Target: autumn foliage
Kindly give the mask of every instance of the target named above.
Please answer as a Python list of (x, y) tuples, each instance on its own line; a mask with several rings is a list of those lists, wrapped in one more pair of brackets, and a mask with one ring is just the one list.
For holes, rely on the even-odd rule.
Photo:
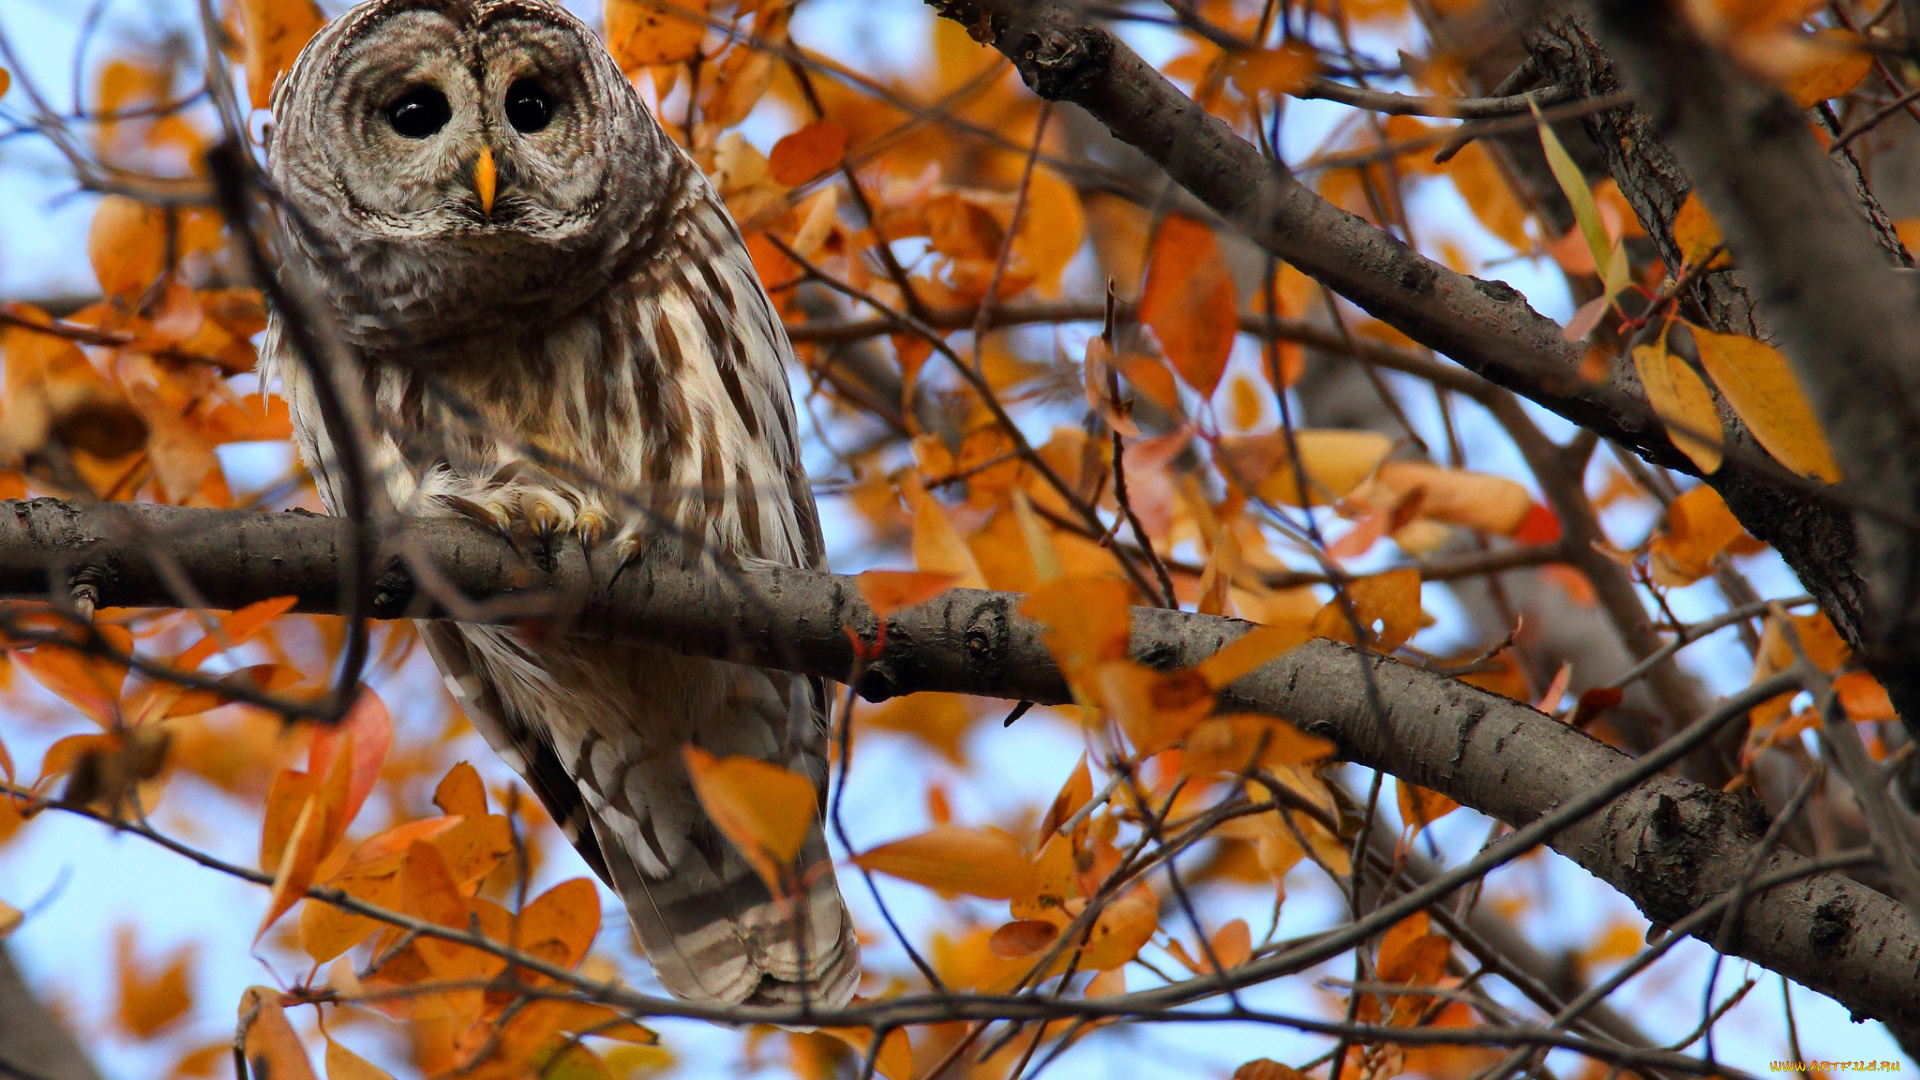
[[(831, 831), (870, 956), (857, 1008), (936, 991), (955, 1002), (1016, 996), (1061, 1007), (1009, 1026), (963, 1012), (820, 1027), (747, 1023), (734, 1058), (679, 1062), (701, 1076), (773, 1066), (812, 1078), (866, 1062), (885, 1077), (1015, 1078), (1173, 1006), (1121, 997), (1167, 986), (1221, 1002), (1220, 977), (1364, 913), (1417, 869), (1468, 857), (1501, 826), (1416, 783), (1344, 767), (1334, 741), (1222, 701), (1236, 682), (1316, 638), (1346, 643), (1508, 697), (1640, 755), (1694, 718), (1682, 708), (1791, 670), (1829, 693), (1767, 700), (1691, 778), (1736, 791), (1819, 775), (1810, 732), (1855, 725), (1876, 761), (1899, 753), (1895, 708), (1828, 617), (1803, 599), (1712, 486), (1623, 455), (1617, 462), (1469, 375), (1250, 244), (1237, 228), (1103, 149), (1104, 131), (1029, 92), (983, 30), (885, 5), (912, 54), (862, 68), (789, 0), (606, 0), (602, 27), (613, 56), (725, 200), (796, 347), (792, 378), (836, 563), (876, 622), (959, 587), (1019, 592), (1075, 702), (1011, 717), (1012, 703), (926, 692), (874, 704), (838, 694)], [(650, 986), (618, 905), (433, 685), (411, 623), (380, 625), (362, 686), (335, 687), (350, 628), (340, 616), (296, 614), (293, 595), (207, 612), (183, 582), (178, 610), (97, 609), (80, 581), (69, 596), (4, 602), (0, 732), (0, 845), (28, 845), (42, 816), (78, 813), (191, 851), (231, 832), (249, 857), (203, 863), (258, 888), (246, 942), (153, 952), (135, 924), (111, 930), (114, 971), (74, 975), (112, 1005), (100, 1028), (169, 1061), (154, 1076), (225, 1076), (233, 1037), (254, 1077), (633, 1077), (671, 1068), (685, 1050), (629, 996)], [(1482, 278), (1522, 259), (1565, 291), (1565, 340), (1586, 344), (1592, 383), (1629, 385), (1699, 477), (1728, 468), (1734, 430), (1809, 488), (1842, 480), (1829, 436), (1777, 344), (1713, 320), (1687, 289), (1734, 268), (1715, 221), (1694, 196), (1650, 234), (1616, 181), (1568, 150), (1566, 98), (1515, 106), (1499, 132), (1434, 153), (1462, 130), (1449, 105), (1494, 90), (1428, 29), (1472, 11), (1386, 0), (1317, 6), (1211, 0), (1158, 6), (1164, 74), (1240, 137), (1284, 153), (1315, 195)], [(233, 451), (290, 438), (286, 405), (253, 375), (267, 304), (248, 266), (274, 244), (220, 215), (206, 151), (225, 137), (217, 104), (251, 116), (327, 14), (310, 0), (230, 0), (210, 6), (219, 80), (197, 95), (199, 56), (137, 35), (103, 38), (86, 58), (82, 113), (44, 115), (24, 72), (0, 70), (0, 114), (55, 139), (93, 205), (81, 250), (98, 291), (66, 303), (26, 289), (0, 307), (0, 495), (241, 509), (318, 508), (305, 474), (263, 476)], [(1487, 1034), (1540, 1014), (1539, 1001), (1482, 984), (1521, 976), (1465, 924), (1474, 912), (1512, 921), (1602, 884), (1527, 869), (1389, 926), (1267, 996), (1319, 1040), (1284, 1065), (1247, 1037), (1191, 1074), (1291, 1080), (1479, 1077), (1525, 1045)], [(1855, 122), (1907, 88), (1854, 27), (1872, 6), (1698, 2), (1682, 5), (1702, 34), (1812, 110)], [(778, 766), (685, 748), (703, 808), (778, 896), (804, 884), (796, 858), (816, 809), (812, 782)], [(1137, 608), (1176, 607), (1256, 624), (1198, 665), (1170, 668), (1129, 645)], [(1644, 922), (1596, 901), (1555, 946), (1576, 985), (1650, 947)], [(1427, 103), (1425, 115), (1314, 102), (1358, 73)], [(61, 914), (0, 874), (0, 937)], [(1837, 851), (1860, 811), (1823, 781), (1815, 802), (1821, 852)], [(248, 972), (239, 1002), (196, 999), (198, 969)], [(1566, 1057), (1567, 1076), (1607, 1076), (1618, 1056)], [(1327, 397), (1329, 372), (1358, 378), (1359, 407)], [(1353, 708), (1382, 707), (1356, 668)], [(1651, 1007), (1624, 1021), (1667, 1031)], [(1715, 652), (1674, 653), (1717, 632)]]

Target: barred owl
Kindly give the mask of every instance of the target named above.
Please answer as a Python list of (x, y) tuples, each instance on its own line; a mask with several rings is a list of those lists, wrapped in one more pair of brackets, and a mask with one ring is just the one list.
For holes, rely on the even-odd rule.
[[(667, 137), (591, 29), (547, 0), (372, 0), (333, 21), (308, 44), (274, 94), (266, 157), (281, 204), (283, 270), (329, 308), (338, 336), (362, 358), (377, 440), (365, 450), (376, 478), (403, 513), (474, 516), (536, 551), (570, 543), (650, 552), (665, 544), (719, 562), (822, 566), (822, 542), (782, 365), (792, 349), (727, 212), (697, 165)], [(679, 998), (712, 1003), (846, 1002), (859, 978), (855, 936), (832, 872), (817, 814), (802, 856), (808, 884), (799, 904), (781, 903), (703, 813), (682, 760), (682, 745), (775, 761), (810, 775), (825, 800), (828, 695), (819, 681), (644, 647), (478, 625), (422, 623), (422, 633), (451, 690), (496, 752), (523, 777), (595, 872), (620, 894), (661, 983)], [(298, 443), (330, 511), (341, 512), (341, 475), (310, 381), (278, 312), (267, 333), (263, 371), (289, 399)]]

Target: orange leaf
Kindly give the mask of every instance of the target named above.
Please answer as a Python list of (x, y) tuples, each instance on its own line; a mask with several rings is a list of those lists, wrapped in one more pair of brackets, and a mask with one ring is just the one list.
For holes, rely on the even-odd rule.
[(1194, 726), (1183, 741), (1184, 765), (1191, 774), (1200, 775), (1212, 772), (1239, 774), (1257, 766), (1277, 764), (1304, 764), (1330, 757), (1335, 748), (1328, 740), (1301, 732), (1291, 724), (1278, 718), (1248, 714), (1207, 718)]
[(0, 900), (0, 940), (3, 940), (14, 932), (24, 921), (24, 913), (6, 902)]
[(1717, 333), (1694, 327), (1693, 336), (1703, 366), (1734, 410), (1765, 449), (1790, 470), (1835, 484), (1842, 478), (1823, 430), (1788, 360), (1776, 349), (1752, 338)]
[(859, 866), (914, 882), (944, 894), (966, 893), (991, 899), (1010, 899), (1031, 890), (1034, 870), (1016, 840), (1000, 829), (948, 825), (879, 846), (852, 859)]
[(790, 187), (799, 186), (838, 166), (845, 155), (848, 143), (848, 133), (837, 123), (830, 119), (819, 119), (778, 140), (767, 157), (768, 172), (776, 182)]
[(143, 710), (142, 714), (149, 719), (164, 719), (194, 716), (238, 701), (237, 692), (242, 689), (264, 693), (272, 693), (297, 685), (305, 680), (305, 675), (298, 669), (287, 664), (268, 663), (242, 668), (219, 677), (218, 684), (233, 693), (215, 689), (182, 687), (177, 684), (157, 684), (145, 708), (157, 710), (158, 715)]
[(1807, 47), (1799, 51), (1804, 59), (1782, 81), (1783, 87), (1801, 108), (1810, 108), (1824, 101), (1846, 95), (1860, 83), (1872, 68), (1873, 54), (1868, 42), (1857, 33), (1830, 27), (1816, 32), (1806, 42)]
[(225, 615), (219, 622), (217, 632), (209, 634), (175, 658), (172, 666), (184, 670), (195, 670), (206, 660), (222, 649), (237, 647), (257, 636), (271, 621), (290, 610), (298, 601), (298, 596), (285, 596), (259, 601)]
[(1661, 418), (1674, 445), (1709, 476), (1719, 468), (1723, 459), (1724, 430), (1710, 390), (1690, 365), (1669, 354), (1664, 333), (1657, 343), (1637, 345), (1631, 350), (1634, 364), (1654, 412)]
[(278, 1080), (316, 1080), (306, 1053), (285, 1016), (278, 991), (254, 985), (243, 994), (239, 1009), (242, 1052), (253, 1075)]
[(955, 587), (962, 580), (959, 574), (880, 570), (870, 570), (855, 576), (854, 584), (877, 618), (884, 619), (895, 611), (917, 606)]
[(1713, 560), (1741, 535), (1743, 530), (1717, 492), (1702, 483), (1684, 493), (1668, 506), (1664, 529), (1649, 544), (1649, 564), (1651, 576), (1655, 583), (1667, 587), (1680, 587), (1697, 581), (1711, 573)]
[[(33, 649), (13, 652), (14, 660), (44, 686), (80, 709), (103, 726), (110, 725), (119, 707), (121, 692), (128, 668), (118, 661), (90, 654), (63, 645), (43, 644)], [(99, 625), (94, 630), (112, 650), (121, 654), (132, 654), (132, 634), (122, 626)]]
[(1219, 253), (1212, 229), (1196, 221), (1175, 214), (1165, 218), (1154, 241), (1147, 279), (1138, 310), (1139, 319), (1153, 329), (1168, 360), (1193, 388), (1209, 399), (1220, 381), (1238, 329), (1237, 297), (1233, 282)]
[[(1674, 242), (1686, 264), (1694, 267), (1725, 242), (1720, 229), (1695, 192), (1689, 193), (1672, 220), (1671, 229)], [(1714, 268), (1730, 265), (1730, 258), (1723, 252), (1714, 258)]]
[(1412, 637), (1420, 627), (1421, 613), (1419, 572), (1410, 567), (1351, 580), (1342, 586), (1352, 605), (1351, 617), (1340, 595), (1329, 601), (1314, 617), (1310, 630), (1313, 635), (1354, 644), (1354, 624), (1356, 620), (1367, 639), (1367, 646), (1381, 652), (1391, 652)]
[(1105, 907), (1090, 930), (1079, 956), (1080, 968), (1087, 970), (1111, 970), (1127, 964), (1151, 938), (1159, 922), (1159, 905), (1150, 890), (1142, 887), (1130, 891)]
[(1412, 784), (1402, 779), (1396, 779), (1399, 809), (1404, 826), (1410, 829), (1415, 836), (1429, 825), (1457, 809), (1459, 804), (1442, 794)]
[(243, 0), (239, 5), (245, 49), (245, 63), (248, 97), (254, 108), (265, 108), (269, 103), (271, 91), (278, 80), (291, 66), (305, 44), (325, 23), (325, 17), (311, 0)]
[(1290, 625), (1258, 626), (1227, 644), (1196, 666), (1195, 671), (1214, 689), (1222, 689), (1310, 639), (1305, 627)]
[(1059, 293), (1061, 276), (1086, 239), (1087, 232), (1086, 219), (1078, 192), (1069, 182), (1044, 165), (1035, 165), (1028, 185), (1027, 200), (1015, 233), (1013, 251), (1034, 276), (1035, 287), (1042, 295), (1053, 296)]
[(1231, 1080), (1308, 1080), (1307, 1075), (1293, 1068), (1267, 1059), (1257, 1059), (1243, 1064), (1234, 1071)]
[(698, 746), (684, 745), (681, 751), (697, 794), (707, 814), (777, 894), (815, 820), (816, 794), (812, 780), (774, 764), (743, 756), (718, 759)]
[(140, 296), (166, 271), (167, 237), (166, 213), (162, 208), (120, 195), (108, 195), (98, 204), (89, 230), (88, 253), (97, 280), (106, 296), (130, 301)]
[(367, 1061), (328, 1037), (325, 1063), (328, 1080), (394, 1080), (390, 1074)]
[(1307, 490), (1303, 498), (1284, 430), (1253, 436), (1225, 437), (1219, 440), (1221, 465), (1227, 477), (1236, 486), (1270, 502), (1296, 506), (1325, 504), (1345, 497), (1373, 474), (1393, 447), (1393, 439), (1374, 431), (1302, 430), (1294, 432), (1292, 441), (1299, 451), (1299, 472), (1305, 473)]
[(1097, 664), (1090, 672), (1098, 700), (1120, 726), (1141, 757), (1152, 756), (1179, 743), (1195, 723), (1213, 711), (1214, 689), (1195, 671), (1161, 672), (1124, 659)]
[(631, 74), (645, 67), (689, 61), (700, 54), (700, 46), (707, 30), (705, 19), (708, 4), (703, 0), (608, 0), (605, 6), (606, 42), (621, 69)]
[(1249, 99), (1262, 90), (1275, 95), (1294, 94), (1308, 85), (1320, 66), (1311, 46), (1296, 38), (1276, 49), (1264, 49), (1241, 54), (1233, 58), (1228, 65), (1229, 77)]
[(1505, 477), (1414, 462), (1387, 461), (1380, 465), (1372, 484), (1394, 502), (1419, 491), (1421, 495), (1417, 513), (1422, 517), (1506, 536), (1515, 535), (1526, 522), (1535, 505), (1525, 486)]
[[(907, 1031), (903, 1028), (894, 1028), (882, 1042), (878, 1055), (874, 1063), (876, 1072), (890, 1080), (911, 1080), (913, 1072), (913, 1054)], [(819, 1033), (846, 1043), (864, 1058), (872, 1045), (872, 1033), (869, 1028), (820, 1028)]]
[(1869, 672), (1855, 671), (1839, 675), (1833, 681), (1834, 689), (1849, 719), (1858, 722), (1895, 720), (1898, 716), (1884, 687)]
[(445, 814), (479, 818), (487, 815), (486, 794), (478, 773), (470, 763), (462, 761), (452, 767), (436, 788), (432, 802)]
[(181, 947), (168, 955), (164, 964), (156, 970), (139, 963), (135, 955), (135, 932), (133, 926), (121, 926), (115, 932), (115, 963), (119, 985), (117, 1020), (122, 1029), (140, 1040), (151, 1038), (186, 1015), (193, 1007), (193, 970), (196, 951), (190, 946)]
[(1235, 918), (1220, 928), (1211, 942), (1213, 954), (1223, 968), (1228, 969), (1242, 965), (1250, 960), (1252, 949), (1250, 929), (1245, 919)]
[(1392, 927), (1382, 938), (1378, 960), (1378, 977), (1384, 982), (1429, 985), (1437, 984), (1445, 973), (1445, 967), (1452, 946), (1446, 939), (1428, 932), (1429, 919), (1424, 912), (1418, 912)]
[(1004, 924), (995, 930), (988, 943), (989, 950), (995, 956), (1004, 959), (1016, 959), (1036, 954), (1053, 943), (1060, 933), (1060, 926), (1052, 922), (1038, 919), (1022, 919)]
[(255, 943), (279, 916), (303, 897), (311, 882), (315, 866), (322, 854), (321, 846), (324, 841), (326, 812), (319, 795), (306, 798), (287, 839), (272, 885), (269, 908), (256, 930)]
[(381, 699), (369, 689), (363, 688), (339, 725), (316, 731), (309, 749), (309, 773), (324, 776), (330, 772), (335, 756), (345, 749), (347, 753), (347, 788), (337, 824), (330, 821), (329, 846), (335, 841), (357, 814), (379, 779), (379, 773), (392, 742), (392, 719)]
[(1062, 578), (1039, 587), (1021, 603), (1021, 612), (1045, 624), (1044, 639), (1057, 664), (1072, 678), (1101, 662), (1123, 659), (1127, 656), (1131, 614), (1131, 592), (1125, 583), (1111, 578)]
[(900, 485), (901, 494), (912, 513), (912, 549), (917, 567), (922, 573), (950, 575), (956, 577), (956, 587), (986, 589), (987, 584), (970, 549), (954, 528), (944, 507), (912, 479)]
[(1079, 812), (1092, 799), (1093, 789), (1087, 756), (1084, 754), (1063, 785), (1047, 812), (1038, 831), (1042, 844), (1066, 821)]
[(319, 779), (307, 772), (279, 770), (270, 785), (263, 813), (259, 868), (269, 872), (277, 872), (292, 833), (309, 800), (317, 792)]

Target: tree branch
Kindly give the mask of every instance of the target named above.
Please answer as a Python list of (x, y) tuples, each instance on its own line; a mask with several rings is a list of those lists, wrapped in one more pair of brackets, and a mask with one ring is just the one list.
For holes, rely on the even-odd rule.
[[(1065, 681), (1016, 595), (958, 589), (889, 618), (885, 635), (850, 579), (807, 570), (760, 567), (713, 574), (652, 557), (612, 579), (611, 552), (588, 559), (574, 546), (524, 559), (508, 542), (466, 521), (415, 519), (384, 536), (373, 608), (383, 618), (441, 615), (397, 551), (431, 561), (435, 575), (469, 598), (459, 605), (502, 623), (547, 615), (570, 632), (649, 643), (678, 651), (841, 679), (854, 669), (854, 636), (876, 646), (857, 687), (870, 700), (930, 689), (1060, 704), (1070, 700)], [(1398, 775), (1514, 825), (1524, 825), (1628, 772), (1634, 764), (1617, 751), (1522, 704), (1390, 660), (1321, 640), (1295, 650), (1225, 691), (1222, 706), (1283, 716), (1336, 742), (1345, 758)], [(76, 577), (94, 586), (100, 606), (174, 606), (153, 554), (159, 545), (211, 604), (229, 607), (291, 594), (304, 612), (338, 612), (338, 561), (352, 537), (349, 522), (297, 513), (266, 514), (127, 504), (84, 509), (43, 499), (8, 503), (0, 514), (0, 596), (65, 598)], [(1658, 775), (1552, 837), (1553, 847), (1626, 894), (1657, 924), (1670, 924), (1732, 890), (1759, 842), (1760, 828), (1740, 798)], [(1920, 1021), (1912, 986), (1920, 954), (1920, 928), (1898, 904), (1850, 880), (1824, 874), (1747, 899), (1737, 924), (1732, 951), (1833, 997), (1857, 1013), (1910, 1028)], [(1135, 609), (1131, 651), (1142, 661), (1160, 667), (1191, 666), (1246, 630), (1246, 622), (1160, 609)], [(1352, 691), (1363, 664), (1379, 689), (1379, 713)], [(1765, 872), (1786, 873), (1806, 864), (1791, 854), (1774, 854)]]

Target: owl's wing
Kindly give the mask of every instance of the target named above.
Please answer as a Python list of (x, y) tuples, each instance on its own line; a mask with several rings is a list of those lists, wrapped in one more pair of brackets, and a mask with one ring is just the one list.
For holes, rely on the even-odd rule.
[(494, 752), (520, 775), (537, 796), (548, 815), (601, 880), (614, 885), (592, 826), (591, 817), (575, 782), (547, 742), (521, 718), (505, 707), (489, 680), (480, 672), (462, 634), (454, 624), (422, 621), (416, 624), (429, 652), (441, 672), (447, 689)]

